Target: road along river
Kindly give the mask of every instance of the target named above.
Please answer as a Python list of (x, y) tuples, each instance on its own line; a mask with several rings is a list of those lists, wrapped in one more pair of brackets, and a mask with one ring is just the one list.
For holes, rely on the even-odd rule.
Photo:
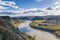
[(31, 21), (27, 21), (29, 20), (25, 21), (25, 22), (20, 24), (18, 27), (21, 32), (24, 32), (29, 35), (37, 37), (36, 38), (36, 40), (57, 40), (56, 36), (48, 32), (40, 30), (35, 29), (30, 27), (29, 25)]

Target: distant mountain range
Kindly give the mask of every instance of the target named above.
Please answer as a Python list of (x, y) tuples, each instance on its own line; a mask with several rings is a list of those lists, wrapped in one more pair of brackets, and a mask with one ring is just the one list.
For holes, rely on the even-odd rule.
[(13, 17), (13, 19), (14, 19), (17, 20), (15, 19), (24, 20), (43, 20), (44, 18), (40, 16), (22, 16), (18, 17)]
[(18, 19), (19, 20), (54, 20), (52, 19), (56, 20), (60, 20), (60, 16), (53, 16), (49, 15), (51, 16), (25, 16), (13, 17), (12, 18), (16, 20)]

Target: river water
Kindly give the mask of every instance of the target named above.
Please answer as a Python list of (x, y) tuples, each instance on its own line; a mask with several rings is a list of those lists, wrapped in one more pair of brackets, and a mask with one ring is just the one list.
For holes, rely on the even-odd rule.
[(25, 22), (20, 24), (18, 27), (21, 32), (24, 32), (29, 35), (34, 36), (35, 36), (35, 39), (38, 40), (57, 40), (56, 36), (48, 32), (40, 30), (35, 29), (30, 27), (29, 24), (31, 21), (27, 21), (29, 20), (25, 21)]

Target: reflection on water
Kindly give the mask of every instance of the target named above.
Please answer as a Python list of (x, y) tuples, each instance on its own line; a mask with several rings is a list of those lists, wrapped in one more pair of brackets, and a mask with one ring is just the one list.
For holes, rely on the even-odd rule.
[(27, 34), (32, 36), (36, 36), (36, 40), (57, 40), (56, 36), (55, 36), (52, 34), (48, 32), (40, 30), (37, 30), (30, 27), (29, 24), (31, 21), (27, 21), (23, 23), (18, 26), (20, 31), (23, 32), (27, 33)]
[(29, 28), (25, 27), (23, 28), (18, 29), (22, 32), (28, 32), (31, 31), (27, 29)]

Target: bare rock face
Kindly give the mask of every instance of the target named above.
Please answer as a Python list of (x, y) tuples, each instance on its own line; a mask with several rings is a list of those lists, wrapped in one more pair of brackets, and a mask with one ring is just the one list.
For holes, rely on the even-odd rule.
[(0, 19), (0, 26), (2, 26), (8, 29), (12, 30), (13, 28), (13, 26), (10, 22), (11, 18), (10, 20), (10, 17), (6, 16), (1, 16)]
[(18, 29), (14, 29), (14, 26), (9, 22), (11, 22), (11, 18), (8, 16), (0, 16), (0, 40), (25, 40), (29, 39), (30, 36), (26, 35), (25, 34), (20, 32)]

